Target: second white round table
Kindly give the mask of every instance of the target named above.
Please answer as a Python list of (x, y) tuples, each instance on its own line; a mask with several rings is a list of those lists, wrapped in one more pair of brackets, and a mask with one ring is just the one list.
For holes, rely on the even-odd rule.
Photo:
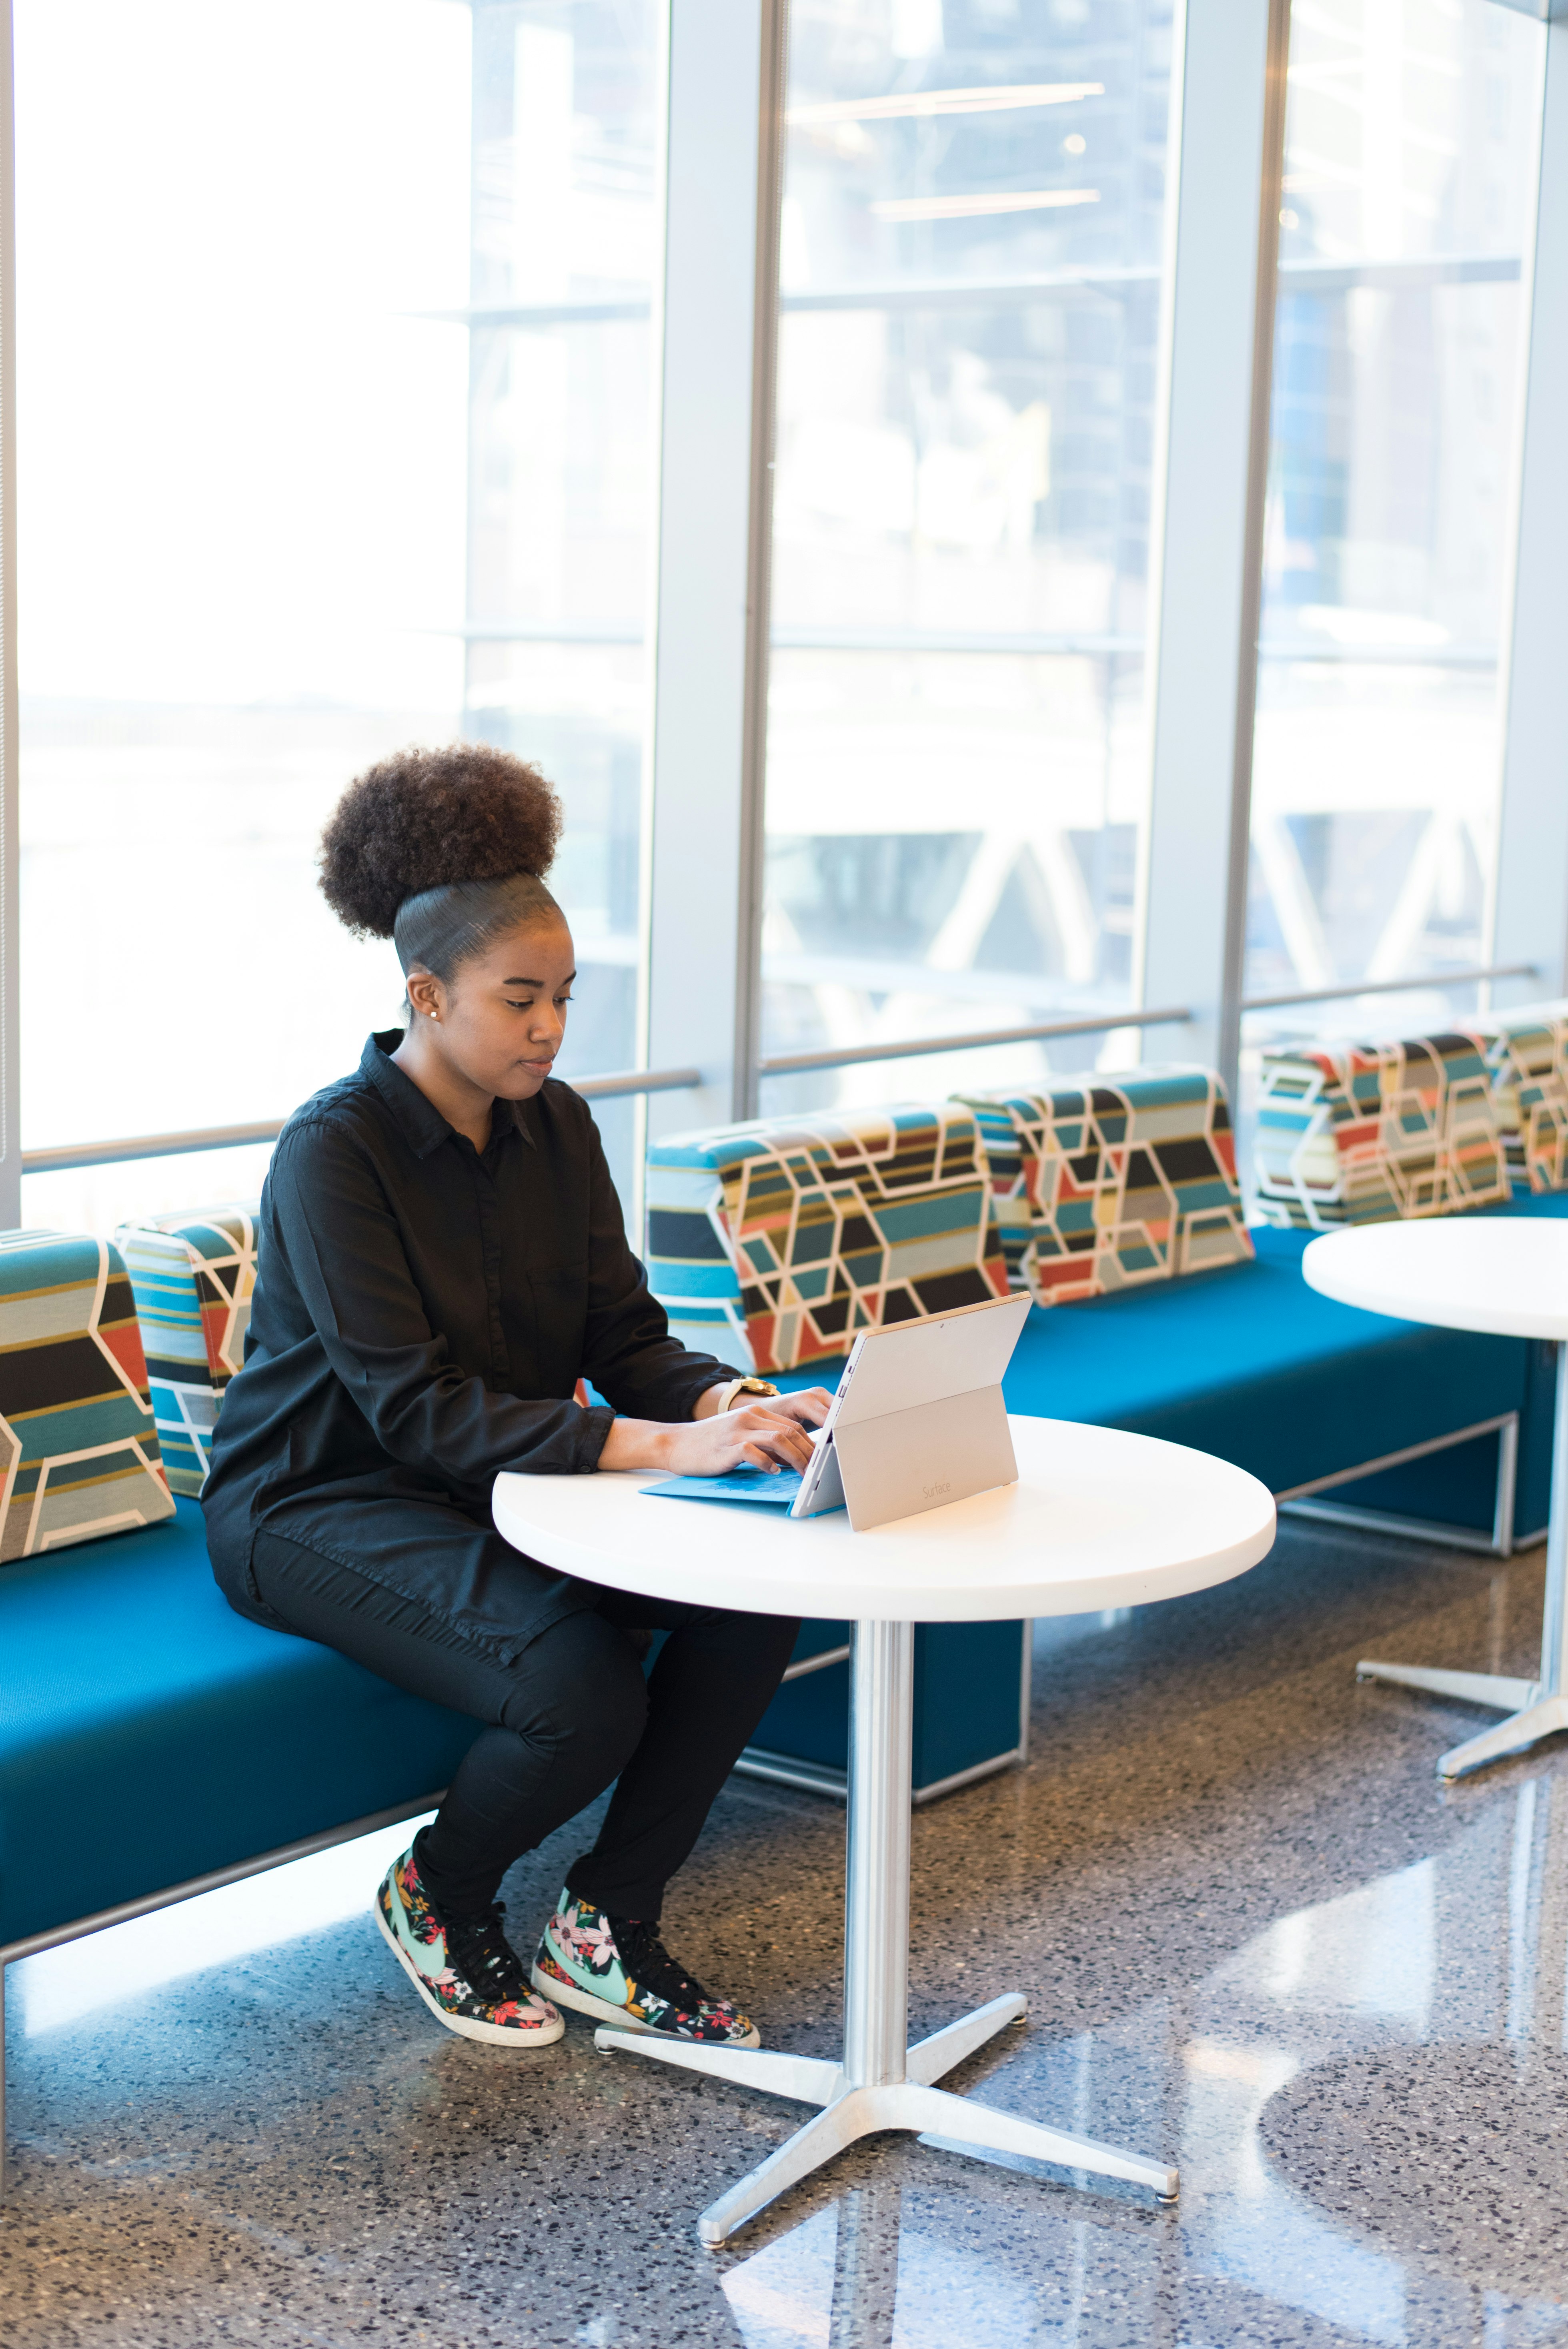
[(1553, 1341), (1558, 1358), (1541, 1671), (1537, 1681), (1364, 1660), (1358, 1676), (1413, 1687), (1506, 1713), (1510, 1718), (1440, 1755), (1438, 1775), (1450, 1779), (1521, 1751), (1568, 1725), (1568, 1221), (1484, 1216), (1377, 1224), (1334, 1232), (1308, 1244), (1301, 1266), (1308, 1285), (1342, 1302), (1399, 1319), (1463, 1330)]
[(902, 2129), (1144, 2184), (1169, 2199), (1179, 2183), (1174, 2168), (948, 2094), (934, 2084), (1026, 2010), (1022, 1995), (1006, 1994), (911, 2047), (907, 2036), (913, 1623), (1072, 1614), (1171, 1598), (1229, 1579), (1262, 1559), (1274, 1542), (1274, 1504), (1264, 1485), (1227, 1462), (1178, 1445), (1095, 1426), (1012, 1416), (1018, 1483), (857, 1535), (842, 1512), (800, 1521), (756, 1504), (647, 1498), (648, 1475), (497, 1477), (492, 1508), (499, 1531), (529, 1556), (579, 1578), (646, 1596), (786, 1616), (853, 1618), (843, 2050), (840, 2063), (767, 2050), (730, 2049), (601, 2027), (594, 2042), (820, 2106), (817, 2115), (700, 2216), (699, 2239), (715, 2246), (774, 2197), (861, 2137)]

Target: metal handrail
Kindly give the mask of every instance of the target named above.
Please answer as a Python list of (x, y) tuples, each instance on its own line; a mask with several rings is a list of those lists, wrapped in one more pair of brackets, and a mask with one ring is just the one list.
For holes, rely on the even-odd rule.
[(1105, 1013), (941, 1036), (902, 1040), (792, 1054), (764, 1056), (758, 1063), (759, 1076), (768, 1077), (1057, 1037), (1104, 1032), (1118, 1028), (1187, 1022), (1193, 1016), (1185, 1007), (1148, 1009), (1127, 1007)]
[(23, 1151), (22, 1170), (25, 1175), (149, 1158), (188, 1154), (202, 1151), (275, 1141), (284, 1121), (281, 1118), (227, 1127), (137, 1136)]
[(772, 627), (769, 642), (776, 651), (863, 652), (913, 656), (923, 654), (997, 654), (1033, 657), (1068, 656), (1089, 657), (1142, 654), (1146, 641), (1142, 634), (1073, 631), (1027, 631), (832, 624), (779, 623)]
[(603, 1099), (640, 1095), (659, 1092), (699, 1088), (704, 1082), (703, 1071), (695, 1066), (657, 1071), (629, 1071), (567, 1081), (574, 1091), (586, 1099)]
[[(1189, 1022), (1190, 1009), (1122, 1007), (1110, 1011), (1006, 1027), (761, 1057), (757, 1068), (763, 1078), (1111, 1030)], [(62, 1145), (22, 1152), (22, 1171), (26, 1175), (274, 1142), (286, 1121), (279, 1118), (237, 1125)], [(1537, 976), (1537, 966), (1521, 962), (1371, 982), (1349, 982), (1318, 989), (1245, 999), (1240, 1008), (1246, 1013), (1433, 986), (1441, 987), (1506, 978)], [(611, 1099), (697, 1088), (705, 1081), (699, 1068), (614, 1072), (573, 1080), (573, 1089), (586, 1099)]]
[[(779, 309), (786, 313), (972, 306), (1146, 290), (1161, 284), (1161, 264), (1152, 260), (1144, 264), (1067, 266), (1032, 273), (852, 283), (779, 290)], [(1445, 255), (1370, 257), (1358, 261), (1280, 260), (1278, 278), (1290, 291), (1329, 295), (1366, 285), (1382, 288), (1517, 282), (1522, 274), (1522, 259), (1516, 254), (1456, 254)], [(493, 331), (648, 320), (654, 305), (648, 294), (626, 293), (531, 302), (480, 304), (407, 314), (420, 320)]]
[[(1121, 632), (975, 629), (886, 625), (779, 623), (769, 632), (772, 650), (881, 654), (913, 657), (934, 655), (1105, 658), (1142, 654), (1147, 645), (1143, 635)], [(1353, 667), (1486, 669), (1498, 665), (1498, 647), (1486, 643), (1353, 644), (1274, 636), (1261, 638), (1256, 647), (1258, 660), (1272, 664)], [(548, 620), (472, 621), (419, 632), (476, 643), (641, 647), (645, 629), (635, 621)]]
[[(275, 1141), (287, 1120), (277, 1118), (243, 1124), (64, 1145), (22, 1152), (22, 1171), (26, 1175), (167, 1156), (188, 1154)], [(614, 1072), (572, 1081), (573, 1090), (588, 1099), (608, 1099), (698, 1087), (704, 1079), (696, 1067), (660, 1071)]]
[(1537, 978), (1538, 967), (1527, 962), (1427, 973), (1384, 980), (1346, 982), (1319, 988), (1243, 999), (1241, 1009), (1243, 1014), (1320, 1002), (1353, 999), (1360, 996), (1405, 992), (1426, 988), (1445, 988), (1512, 977)]

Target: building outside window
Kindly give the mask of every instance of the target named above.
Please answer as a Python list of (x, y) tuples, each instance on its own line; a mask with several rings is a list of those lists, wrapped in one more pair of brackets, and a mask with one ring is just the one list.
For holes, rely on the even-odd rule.
[[(373, 758), (414, 740), (493, 740), (539, 760), (564, 792), (570, 836), (557, 880), (583, 954), (567, 1070), (624, 1069), (634, 1057), (650, 288), (657, 245), (654, 113), (657, 26), (653, 2), (564, 7), (530, 0), (280, 0), (262, 16), (188, 0), (86, 0), (71, 9), (18, 0), (18, 382), (24, 1147), (141, 1133), (212, 1127), (277, 1117), (356, 1062), (366, 1030), (397, 1022), (401, 997), (389, 946), (350, 941), (314, 891), (315, 842), (344, 783)], [(257, 1190), (266, 1146), (26, 1178), (27, 1221), (106, 1226), (130, 1212)], [(601, 1120), (624, 1180), (632, 1135), (627, 1105), (604, 1102)]]
[(1303, 0), (1293, 11), (1252, 819), (1252, 860), (1245, 988), (1249, 998), (1412, 977), (1409, 992), (1253, 1013), (1246, 1024), (1249, 1050), (1284, 1034), (1419, 1033), (1475, 1009), (1475, 986), (1444, 985), (1444, 973), (1491, 962), (1503, 723), (1498, 686), (1516, 524), (1524, 327), (1522, 259), (1530, 240), (1540, 125), (1544, 28), (1490, 0)]
[[(995, 8), (963, 0), (795, 0), (790, 13), (782, 222), (763, 956), (763, 1055), (1020, 1023), (1130, 1000), (1135, 884), (1147, 793), (1144, 659), (1171, 36), (1168, 5)], [(1099, 1039), (767, 1080), (764, 1108), (878, 1097), (1092, 1061)]]

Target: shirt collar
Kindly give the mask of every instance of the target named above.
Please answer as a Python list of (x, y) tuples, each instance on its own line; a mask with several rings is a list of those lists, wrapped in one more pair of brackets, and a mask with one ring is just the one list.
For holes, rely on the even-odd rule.
[[(395, 1062), (392, 1057), (404, 1040), (405, 1030), (397, 1029), (371, 1033), (361, 1056), (360, 1072), (375, 1086), (418, 1158), (425, 1159), (456, 1132), (423, 1092)], [(507, 1102), (516, 1132), (532, 1147), (535, 1143), (521, 1102)]]

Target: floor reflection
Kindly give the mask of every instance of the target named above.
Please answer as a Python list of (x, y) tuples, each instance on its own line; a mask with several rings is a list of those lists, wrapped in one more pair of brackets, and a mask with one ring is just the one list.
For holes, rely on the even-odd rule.
[(1113, 2344), (1377, 2344), (1513, 2349), (1568, 2336), (1568, 1781), (1545, 1775), (1476, 1796), (1466, 1831), (1437, 1855), (1281, 1919), (1239, 1948), (1182, 1999), (1152, 1999), (1110, 2030), (1024, 2047), (977, 2079), (973, 2093), (1115, 2141), (1178, 2151), (1183, 2179), (1179, 2217), (1054, 2183), (1029, 2203), (977, 2197), (941, 2150), (882, 2151), (884, 2171), (728, 2265), (722, 2287), (747, 2349), (931, 2349), (965, 2340), (1003, 2349), (1108, 2349)]
[(747, 2349), (954, 2349), (954, 2344), (985, 2344), (987, 2349), (1067, 2349), (1067, 2344), (1154, 2343), (1161, 2246), (1150, 2228), (1119, 2233), (1106, 2218), (1050, 2212), (1044, 2229), (1021, 2230), (1001, 2210), (981, 2213), (952, 2190), (958, 2178), (935, 2176), (919, 2186), (884, 2177), (856, 2186), (799, 2226), (729, 2268), (722, 2286)]
[(272, 1949), (346, 1919), (365, 1915), (382, 1874), (425, 1821), (418, 1816), (310, 1856), (280, 1871), (253, 1877), (16, 1962), (6, 1971), (13, 2026), (33, 2037), (146, 1990), (221, 1967), (253, 1951)]

